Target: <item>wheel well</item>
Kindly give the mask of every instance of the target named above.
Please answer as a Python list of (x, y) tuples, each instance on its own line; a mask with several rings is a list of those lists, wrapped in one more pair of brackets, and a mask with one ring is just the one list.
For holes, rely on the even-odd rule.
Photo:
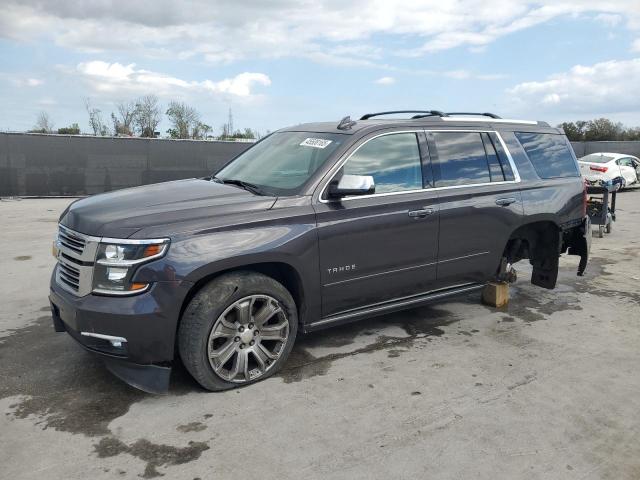
[(523, 259), (529, 259), (532, 265), (539, 263), (543, 263), (545, 259), (558, 257), (561, 250), (561, 230), (553, 221), (540, 221), (521, 226), (512, 233), (505, 247), (503, 257), (504, 255), (509, 263), (514, 263)]
[(215, 278), (223, 274), (235, 271), (254, 271), (270, 277), (282, 284), (291, 294), (296, 304), (298, 312), (298, 320), (301, 324), (306, 312), (304, 291), (302, 285), (302, 281), (300, 276), (296, 270), (288, 264), (280, 262), (261, 263), (249, 264), (232, 268), (214, 273), (200, 279), (190, 290), (184, 300), (180, 310), (179, 325), (184, 311), (191, 300), (201, 288)]

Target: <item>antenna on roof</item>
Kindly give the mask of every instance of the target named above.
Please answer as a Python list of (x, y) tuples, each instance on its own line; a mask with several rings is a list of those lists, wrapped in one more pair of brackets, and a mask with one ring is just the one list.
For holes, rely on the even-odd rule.
[(351, 120), (350, 116), (344, 116), (346, 117), (342, 118), (337, 127), (337, 129), (342, 130), (349, 130), (358, 122)]

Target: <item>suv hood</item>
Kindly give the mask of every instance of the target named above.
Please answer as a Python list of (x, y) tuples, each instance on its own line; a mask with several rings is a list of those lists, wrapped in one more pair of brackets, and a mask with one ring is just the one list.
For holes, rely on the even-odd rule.
[(73, 203), (64, 211), (60, 218), (60, 223), (71, 229), (88, 235), (118, 238), (128, 238), (141, 229), (152, 227), (166, 227), (166, 236), (181, 229), (177, 224), (183, 225), (192, 221), (204, 218), (221, 217), (235, 213), (268, 210), (274, 203), (277, 198), (259, 196), (232, 185), (225, 185), (201, 179), (188, 179), (125, 189), (84, 198)]

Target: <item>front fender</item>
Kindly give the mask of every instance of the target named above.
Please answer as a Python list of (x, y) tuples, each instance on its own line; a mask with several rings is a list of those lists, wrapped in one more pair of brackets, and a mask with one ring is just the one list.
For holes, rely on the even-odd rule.
[(186, 236), (172, 240), (167, 256), (160, 260), (146, 265), (135, 275), (135, 281), (150, 282), (169, 278), (198, 284), (202, 280), (222, 272), (241, 268), (255, 264), (273, 263), (284, 264), (295, 270), (301, 280), (306, 302), (306, 310), (312, 319), (320, 310), (319, 265), (316, 224), (304, 223), (290, 223), (292, 224), (264, 225), (235, 230), (216, 231)]

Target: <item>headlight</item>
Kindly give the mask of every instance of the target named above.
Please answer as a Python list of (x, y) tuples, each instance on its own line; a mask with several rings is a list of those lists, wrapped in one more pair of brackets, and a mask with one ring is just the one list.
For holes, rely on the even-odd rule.
[(149, 284), (132, 282), (132, 278), (138, 265), (164, 256), (169, 246), (169, 239), (139, 240), (124, 240), (103, 238), (98, 247), (93, 279), (93, 292), (108, 295), (129, 295), (142, 292), (149, 288)]

